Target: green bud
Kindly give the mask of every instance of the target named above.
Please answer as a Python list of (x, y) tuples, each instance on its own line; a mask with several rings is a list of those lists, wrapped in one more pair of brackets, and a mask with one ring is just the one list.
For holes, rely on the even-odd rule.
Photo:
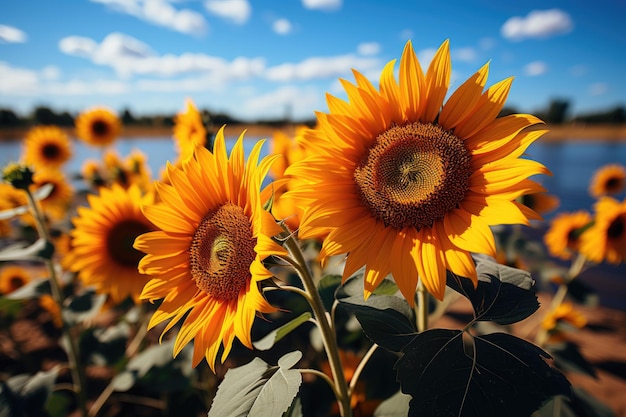
[(15, 188), (19, 189), (26, 190), (34, 183), (33, 178), (34, 173), (28, 166), (17, 163), (9, 163), (3, 170), (3, 180), (8, 183), (9, 183)]

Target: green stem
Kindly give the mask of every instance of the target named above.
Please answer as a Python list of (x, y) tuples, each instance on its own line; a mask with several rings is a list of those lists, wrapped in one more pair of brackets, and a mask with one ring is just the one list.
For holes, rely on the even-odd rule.
[(369, 361), (379, 346), (377, 344), (373, 344), (370, 348), (361, 359), (361, 360), (355, 370), (349, 385), (349, 391), (350, 395), (353, 395), (357, 383), (360, 376), (366, 365)]
[(342, 417), (351, 417), (352, 415), (348, 385), (344, 377), (343, 368), (339, 355), (337, 340), (327, 313), (318, 292), (311, 272), (304, 257), (298, 241), (291, 235), (286, 238), (284, 244), (294, 262), (292, 264), (296, 270), (310, 299), (310, 305), (317, 320), (332, 373), (335, 387), (335, 394), (340, 407), (340, 413)]
[[(66, 322), (63, 319), (63, 336), (65, 344), (68, 348), (68, 360), (73, 381), (74, 392), (76, 393), (79, 411), (83, 417), (87, 417), (86, 399), (85, 395), (86, 379), (84, 374), (84, 370), (80, 362), (79, 350), (76, 339), (71, 334), (71, 330)], [(31, 192), (27, 188), (26, 193), (29, 206), (35, 220), (37, 231), (40, 237), (45, 239), (48, 245), (50, 243), (50, 236), (45, 223), (43, 215), (40, 210), (38, 205)], [(51, 291), (53, 298), (62, 311), (64, 301), (64, 296), (57, 276), (57, 272), (54, 264), (51, 259), (44, 259), (49, 273)]]

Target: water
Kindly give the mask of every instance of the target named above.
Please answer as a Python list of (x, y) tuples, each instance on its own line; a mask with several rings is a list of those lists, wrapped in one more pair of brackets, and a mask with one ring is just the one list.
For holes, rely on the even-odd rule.
[[(556, 143), (536, 142), (529, 147), (527, 153), (529, 157), (542, 163), (550, 169), (554, 176), (541, 176), (535, 179), (543, 184), (550, 193), (559, 197), (561, 204), (557, 211), (547, 214), (543, 217), (549, 221), (556, 213), (568, 211), (585, 210), (592, 211), (594, 200), (588, 193), (589, 183), (594, 173), (599, 167), (611, 163), (626, 164), (626, 143), (613, 143), (597, 141), (591, 138), (585, 141), (565, 141)], [(600, 293), (601, 304), (617, 308), (626, 309), (626, 266), (601, 265), (591, 268), (588, 273), (580, 277)], [(154, 178), (158, 178), (167, 161), (176, 160), (176, 149), (170, 137), (138, 137), (134, 138), (121, 138), (112, 146), (122, 158), (129, 154), (134, 149), (140, 150), (146, 157)], [(74, 158), (66, 164), (65, 172), (69, 175), (78, 173), (84, 160), (88, 158), (101, 159), (101, 150), (90, 147), (79, 141), (73, 141)], [(18, 141), (0, 142), (0, 167), (9, 162), (18, 160), (22, 152), (22, 143)], [(258, 138), (250, 136), (244, 142), (244, 151), (248, 154)], [(229, 138), (226, 146), (231, 149), (236, 138)], [(262, 149), (262, 155), (267, 154), (269, 147), (267, 142)]]

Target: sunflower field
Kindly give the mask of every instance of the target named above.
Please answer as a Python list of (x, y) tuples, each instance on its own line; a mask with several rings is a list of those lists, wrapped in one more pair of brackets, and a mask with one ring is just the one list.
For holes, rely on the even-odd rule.
[[(599, 168), (588, 187), (596, 205), (576, 212), (558, 212), (540, 234), (543, 213), (558, 210), (559, 201), (540, 184), (550, 170), (527, 154), (528, 147), (547, 133), (542, 121), (529, 113), (500, 116), (512, 83), (512, 77), (487, 86), (488, 63), (450, 92), (451, 64), (449, 41), (444, 41), (424, 70), (409, 41), (400, 57), (384, 66), (378, 87), (354, 69), (354, 82), (342, 80), (348, 101), (327, 95), (328, 113), (317, 112), (315, 127), (296, 126), (257, 142), (245, 153), (246, 133), (205, 121), (190, 99), (176, 118), (172, 136), (178, 151), (154, 177), (140, 151), (122, 157), (110, 149), (124, 129), (116, 113), (102, 106), (85, 110), (75, 121), (75, 137), (101, 152), (101, 158), (85, 160), (75, 178), (67, 178), (62, 167), (73, 158), (73, 138), (57, 126), (33, 126), (25, 137), (22, 158), (3, 167), (0, 200), (0, 365), (0, 416), (291, 416), (611, 416), (611, 410), (568, 379), (568, 372), (595, 373), (568, 335), (588, 325), (578, 306), (593, 303), (593, 291), (577, 279), (583, 271), (605, 263), (619, 265), (626, 259), (626, 199), (626, 167), (618, 163)], [(539, 290), (550, 296), (540, 312)], [(229, 150), (226, 138), (239, 137)]]

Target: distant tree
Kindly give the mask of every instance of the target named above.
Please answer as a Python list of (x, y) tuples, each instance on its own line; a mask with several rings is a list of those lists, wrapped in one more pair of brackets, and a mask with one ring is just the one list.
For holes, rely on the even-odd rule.
[(129, 109), (126, 108), (122, 111), (121, 120), (124, 125), (131, 125), (136, 123), (136, 120)]
[(549, 124), (563, 124), (567, 119), (567, 115), (570, 105), (569, 100), (559, 99), (554, 99), (550, 101), (550, 102), (546, 111), (542, 115), (541, 112), (539, 117), (543, 119), (543, 121)]
[(69, 112), (65, 111), (63, 112), (57, 116), (57, 120), (56, 124), (60, 126), (68, 126), (66, 127), (74, 126), (74, 118)]
[(37, 106), (34, 110), (32, 116), (33, 121), (37, 124), (51, 125), (56, 123), (57, 119), (57, 115), (55, 114), (53, 110), (46, 106)]
[(22, 122), (22, 121), (13, 110), (9, 109), (0, 108), (0, 127), (10, 127), (19, 126)]
[(617, 106), (613, 108), (606, 111), (589, 113), (576, 116), (573, 121), (591, 124), (619, 124), (626, 123), (626, 109), (622, 106)]

